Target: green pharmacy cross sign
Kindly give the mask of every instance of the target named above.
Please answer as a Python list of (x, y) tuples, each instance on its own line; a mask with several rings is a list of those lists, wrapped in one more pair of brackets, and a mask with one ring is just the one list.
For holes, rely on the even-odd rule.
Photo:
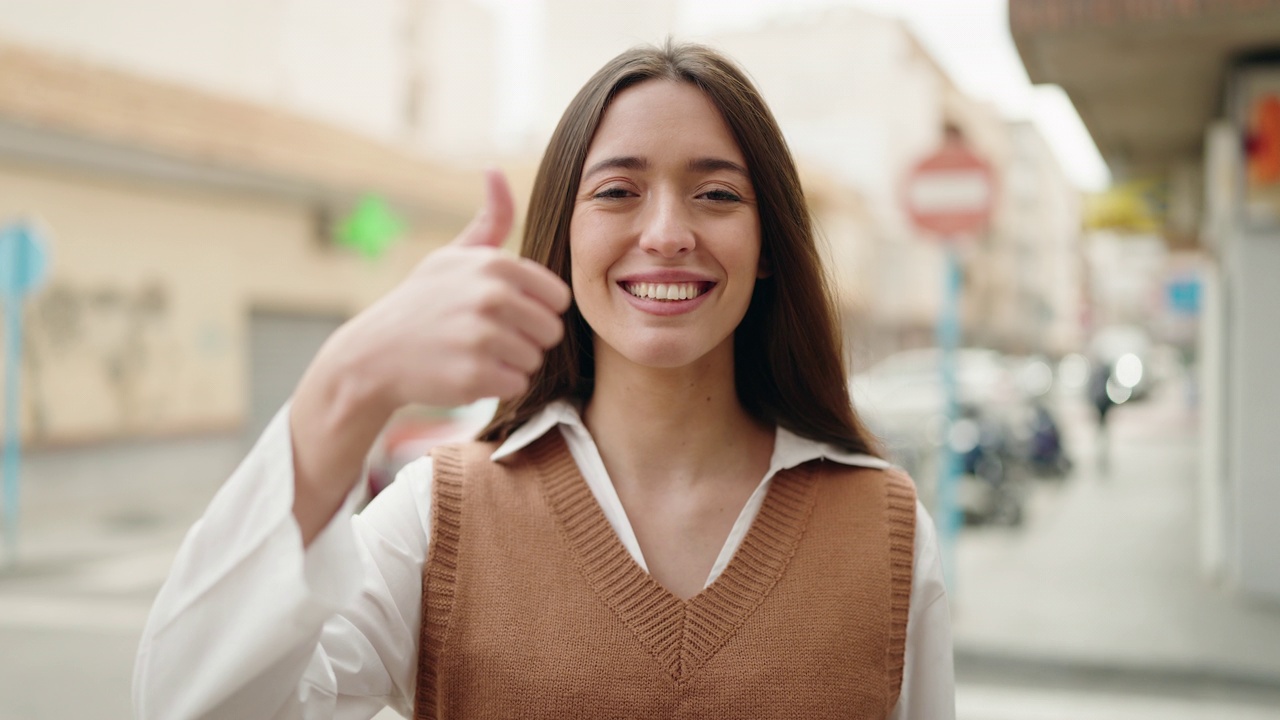
[(356, 250), (368, 259), (378, 259), (405, 233), (405, 224), (394, 214), (385, 200), (375, 195), (366, 195), (360, 199), (354, 208), (341, 222), (334, 231), (334, 240), (341, 245)]

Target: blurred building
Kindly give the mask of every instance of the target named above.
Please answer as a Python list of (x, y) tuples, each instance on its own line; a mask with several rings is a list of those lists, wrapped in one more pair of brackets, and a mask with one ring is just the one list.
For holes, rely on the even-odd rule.
[[(1001, 120), (960, 95), (940, 68), (899, 21), (844, 7), (779, 17), (759, 27), (715, 36), (710, 40), (740, 62), (754, 78), (778, 120), (799, 163), (823, 173), (828, 186), (818, 190), (826, 196), (851, 196), (867, 210), (857, 230), (831, 216), (832, 205), (816, 207), (818, 222), (836, 255), (832, 271), (840, 292), (851, 355), (859, 366), (902, 347), (931, 344), (942, 293), (944, 254), (941, 247), (915, 235), (901, 204), (902, 184), (910, 167), (940, 144), (945, 123), (958, 125), (979, 154), (989, 157), (1002, 152)], [(969, 273), (967, 290), (982, 283)], [(864, 246), (853, 253), (845, 246)]]
[(843, 192), (858, 195), (869, 211), (870, 224), (859, 233), (827, 233), (833, 246), (870, 242), (872, 246), (856, 253), (843, 252), (833, 268), (840, 285), (855, 358), (869, 359), (903, 347), (931, 344), (942, 297), (943, 251), (938, 238), (923, 237), (913, 229), (902, 207), (902, 183), (913, 165), (940, 145), (945, 126), (958, 127), (968, 144), (994, 167), (998, 188), (991, 226), (981, 236), (964, 241), (963, 314), (965, 341), (1016, 352), (1065, 353), (1079, 342), (1079, 199), (1037, 131), (1027, 123), (1007, 123), (992, 108), (963, 94), (902, 22), (846, 7), (780, 18), (759, 28), (712, 38), (751, 71), (775, 112), (800, 163), (827, 172)]
[(144, 77), (168, 82), (318, 120), (377, 140), (451, 153), (479, 152), (493, 147), (493, 119), (501, 74), (493, 51), (501, 30), (492, 12), (469, 0), (365, 0), (361, 2), (270, 0), (242, 3), (195, 0), (177, 3), (160, 0), (113, 0), (107, 3), (78, 0), (5, 0), (0, 15), (0, 36), (8, 41)]
[(1280, 382), (1274, 360), (1280, 353), (1280, 285), (1274, 280), (1280, 273), (1280, 2), (1269, 0), (1198, 0), (1138, 3), (1115, 0), (1009, 0), (1009, 17), (1014, 38), (1033, 82), (1059, 84), (1068, 92), (1118, 181), (1134, 188), (1159, 187), (1160, 221), (1154, 231), (1177, 256), (1173, 273), (1159, 295), (1175, 312), (1200, 315), (1199, 361), (1202, 434), (1201, 508), (1202, 556), (1205, 569), (1252, 594), (1280, 599), (1280, 568), (1273, 553), (1280, 544), (1280, 528), (1273, 519), (1280, 511), (1280, 447), (1272, 437), (1280, 422)]
[[(37, 446), (194, 433), (202, 435), (254, 434), (285, 398), (318, 345), (340, 322), (386, 291), (426, 250), (454, 235), (478, 202), (479, 176), (427, 163), (387, 141), (402, 134), (400, 78), (377, 55), (403, 33), (399, 17), (370, 22), (373, 5), (349, 19), (339, 3), (315, 7), (311, 25), (297, 20), (300, 4), (228, 4), (211, 2), (165, 3), (8, 2), (0, 19), (0, 222), (35, 220), (52, 242), (52, 274), (26, 305), (22, 387), (24, 437)], [(334, 233), (367, 193), (409, 228), (405, 237), (375, 260), (334, 242)], [(371, 59), (369, 67), (343, 64), (354, 55)], [(351, 54), (352, 42), (376, 51)], [(299, 24), (314, 34), (300, 37)], [(329, 77), (329, 94), (319, 91)]]
[[(1081, 341), (1080, 199), (1031, 125), (1005, 122), (991, 107), (963, 95), (902, 22), (851, 8), (817, 10), (797, 11), (747, 29), (704, 35), (674, 33), (677, 39), (702, 41), (725, 51), (748, 71), (772, 108), (802, 169), (819, 228), (827, 241), (853, 363), (859, 368), (897, 349), (932, 344), (942, 296), (943, 248), (914, 230), (901, 206), (902, 183), (912, 165), (940, 145), (945, 125), (958, 126), (975, 150), (993, 164), (1000, 186), (991, 228), (966, 246), (964, 305), (966, 341), (1014, 351), (1059, 354), (1075, 350)], [(580, 0), (545, 0), (544, 32), (534, 44), (529, 66), (542, 69), (528, 100), (526, 158), (534, 163), (568, 101), (594, 70), (618, 52), (640, 43), (660, 43), (678, 27), (678, 3), (672, 0), (627, 7), (625, 11)]]
[[(704, 37), (680, 33), (680, 2), (667, 0), (620, 9), (574, 0), (504, 6), (477, 0), (402, 0), (233, 3), (196, 0), (177, 5), (159, 0), (7, 0), (0, 22), (4, 61), (0, 68), (0, 219), (35, 214), (56, 242), (53, 279), (31, 303), (26, 383), (27, 435), (43, 443), (198, 428), (258, 427), (328, 330), (388, 287), (416, 257), (460, 227), (478, 199), (478, 166), (498, 162), (510, 172), (519, 202), (526, 197), (538, 156), (571, 95), (609, 57), (634, 44), (675, 38), (708, 41), (738, 59), (760, 84), (798, 158), (839, 291), (855, 368), (900, 348), (931, 344), (942, 295), (943, 249), (911, 228), (900, 205), (901, 184), (910, 167), (939, 144), (944, 126), (954, 124), (997, 171), (998, 202), (990, 229), (965, 247), (965, 340), (1020, 352), (1067, 353), (1079, 344), (1080, 282), (1078, 199), (1034, 128), (1002, 120), (992, 108), (963, 95), (901, 22), (850, 9), (801, 12), (751, 28)], [(333, 229), (365, 193), (383, 196), (410, 225), (409, 239), (373, 262), (332, 244)]]

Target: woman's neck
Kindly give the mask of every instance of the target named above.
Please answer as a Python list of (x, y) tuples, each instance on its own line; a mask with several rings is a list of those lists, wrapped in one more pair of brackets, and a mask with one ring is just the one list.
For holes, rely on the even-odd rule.
[(648, 368), (631, 363), (602, 347), (597, 355), (595, 386), (583, 416), (614, 482), (638, 482), (647, 485), (670, 483), (672, 488), (692, 486), (704, 480), (755, 474), (762, 476), (772, 455), (774, 431), (748, 414), (738, 399), (734, 380), (732, 341), (690, 366), (672, 369)]

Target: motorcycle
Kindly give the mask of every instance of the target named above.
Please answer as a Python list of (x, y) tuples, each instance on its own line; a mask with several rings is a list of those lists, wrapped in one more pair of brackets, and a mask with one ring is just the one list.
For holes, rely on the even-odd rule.
[(1008, 419), (993, 411), (972, 405), (961, 405), (959, 417), (953, 426), (949, 440), (952, 450), (958, 455), (960, 474), (958, 501), (966, 525), (996, 525), (1008, 527), (1019, 527), (1024, 520), (1025, 474), (1021, 472), (1020, 449)]

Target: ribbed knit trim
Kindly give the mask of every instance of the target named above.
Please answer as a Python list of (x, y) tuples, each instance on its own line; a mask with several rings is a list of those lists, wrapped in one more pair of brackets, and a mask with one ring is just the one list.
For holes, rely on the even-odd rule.
[(415, 695), (415, 707), (425, 710), (425, 717), (435, 719), (437, 709), (438, 675), (439, 662), (447, 639), (454, 598), (457, 575), (462, 503), (462, 446), (450, 445), (437, 448), (432, 452), (434, 469), (431, 532), (428, 555), (424, 576), (424, 591), (422, 595), (422, 646), (419, 651), (419, 675)]
[(906, 635), (913, 575), (915, 518), (916, 497), (913, 483), (907, 475), (897, 470), (887, 470), (885, 486), (887, 497), (886, 517), (889, 541), (890, 581), (890, 604), (889, 631), (886, 664), (888, 693), (886, 713), (891, 713), (897, 703), (903, 679)]
[(560, 530), (593, 591), (606, 603), (678, 685), (688, 680), (696, 670), (716, 654), (761, 603), (782, 576), (799, 543), (812, 512), (816, 495), (816, 484), (808, 465), (780, 473), (774, 478), (764, 504), (735, 555), (719, 578), (695, 597), (683, 601), (658, 583), (632, 559), (599, 507), (558, 432), (550, 432), (525, 450), (541, 476), (546, 497), (557, 518)]

